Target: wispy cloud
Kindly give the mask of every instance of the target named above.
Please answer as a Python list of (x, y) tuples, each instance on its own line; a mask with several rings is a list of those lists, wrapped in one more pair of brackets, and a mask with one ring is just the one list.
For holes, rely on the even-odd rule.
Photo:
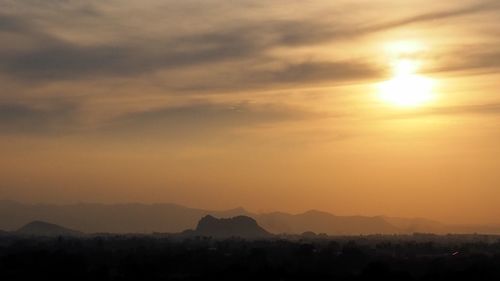
[(311, 111), (301, 108), (275, 104), (253, 104), (248, 102), (219, 104), (199, 102), (178, 106), (170, 106), (152, 110), (130, 113), (117, 117), (98, 128), (101, 133), (112, 135), (144, 136), (144, 134), (148, 135), (165, 136), (172, 138), (197, 137), (204, 135), (218, 134), (225, 131), (233, 131), (239, 129), (266, 125), (283, 122), (290, 122), (311, 119), (324, 118), (323, 114)]
[(74, 105), (64, 104), (52, 105), (43, 107), (12, 103), (0, 104), (0, 135), (13, 134), (20, 134), (31, 135), (35, 134), (40, 135), (49, 135), (66, 134), (76, 129), (75, 126), (77, 124), (77, 111)]
[[(6, 1), (11, 8), (0, 11), (0, 75), (18, 83), (19, 87), (43, 85), (62, 81), (67, 88), (57, 88), (58, 92), (78, 104), (79, 100), (72, 96), (73, 89), (85, 84), (85, 90), (92, 91), (97, 87), (85, 82), (96, 80), (136, 79), (147, 85), (155, 74), (161, 75), (159, 95), (181, 97), (187, 92), (200, 94), (256, 91), (285, 85), (297, 87), (320, 83), (339, 84), (349, 81), (365, 82), (381, 78), (386, 73), (370, 56), (352, 55), (344, 49), (332, 50), (332, 56), (303, 54), (303, 49), (314, 49), (326, 44), (340, 43), (369, 34), (390, 30), (413, 24), (420, 24), (496, 11), (500, 8), (498, 1), (483, 1), (464, 7), (422, 13), (390, 20), (378, 20), (350, 17), (337, 12), (331, 18), (319, 17), (314, 14), (297, 17), (271, 17), (264, 15), (243, 18), (233, 25), (222, 24), (214, 18), (206, 18), (206, 28), (194, 28), (180, 21), (170, 26), (149, 22), (139, 25), (129, 24), (133, 19), (121, 17), (117, 20), (111, 8), (116, 2), (55, 1)], [(200, 126), (234, 126), (293, 119), (304, 113), (299, 110), (249, 105), (240, 105), (240, 111), (228, 110), (223, 101), (204, 104), (193, 104), (180, 108), (165, 108), (158, 111), (146, 112), (124, 109), (122, 118), (111, 121), (113, 130), (119, 131), (128, 128), (149, 128), (153, 131), (160, 128), (183, 129), (178, 124), (194, 130)], [(69, 128), (66, 120), (74, 119), (77, 105), (54, 105), (42, 107), (36, 102), (30, 105), (6, 104), (0, 106), (0, 130), (4, 132), (24, 132), (41, 130), (54, 131), (59, 126), (63, 132)], [(456, 69), (495, 68), (500, 65), (500, 57), (496, 51), (482, 50), (462, 54), (461, 59), (438, 71), (452, 71)], [(165, 8), (181, 10), (180, 15), (191, 21), (194, 14), (203, 15), (200, 7), (179, 2), (168, 2)], [(86, 20), (73, 34), (64, 26), (71, 24), (73, 18)], [(226, 3), (226, 8), (236, 16), (244, 12), (238, 3)], [(147, 19), (148, 13), (162, 12), (145, 9), (138, 12), (138, 19)], [(121, 89), (110, 88), (109, 93), (119, 100)], [(113, 36), (96, 35), (100, 28), (107, 29)], [(425, 114), (444, 114), (445, 110), (436, 110)], [(149, 29), (156, 29), (155, 33), (147, 33)], [(351, 47), (358, 48), (356, 41)], [(136, 95), (144, 94), (138, 89)], [(55, 14), (61, 15), (54, 19)]]
[(449, 116), (478, 115), (491, 114), (496, 115), (500, 114), (500, 103), (486, 103), (488, 104), (463, 105), (451, 106), (435, 107), (431, 107), (420, 109), (416, 109), (408, 112), (395, 114), (386, 115), (383, 119), (394, 119), (413, 118), (427, 116)]
[(500, 53), (495, 46), (491, 46), (486, 44), (481, 45), (474, 45), (466, 47), (461, 47), (454, 50), (449, 50), (441, 56), (442, 62), (438, 65), (430, 68), (425, 71), (429, 72), (464, 72), (468, 73), (473, 72), (480, 72), (497, 71), (500, 66)]
[(48, 136), (74, 134), (96, 134), (108, 136), (145, 136), (177, 138), (196, 137), (258, 126), (264, 126), (277, 123), (326, 118), (325, 114), (301, 108), (277, 104), (257, 104), (248, 102), (230, 103), (195, 102), (174, 106), (165, 106), (154, 109), (131, 112), (126, 112), (110, 119), (102, 120), (97, 124), (88, 124), (82, 118), (80, 108), (74, 104), (63, 103), (59, 102), (54, 104), (34, 105), (29, 105), (17, 103), (6, 103), (0, 104), (0, 135), (43, 135)]
[(496, 10), (500, 9), (500, 3), (497, 1), (478, 1), (479, 3), (468, 6), (447, 10), (424, 13), (392, 21), (384, 22), (361, 28), (360, 31), (369, 33), (381, 31), (391, 29), (408, 25), (413, 24), (432, 22), (442, 20), (464, 16), (471, 15), (483, 12), (492, 12)]
[[(396, 20), (365, 25), (359, 22), (333, 22), (322, 19), (309, 18), (300, 20), (265, 20), (258, 23), (250, 21), (234, 27), (220, 27), (220, 29), (183, 35), (179, 33), (173, 36), (166, 34), (161, 38), (133, 40), (86, 45), (62, 39), (54, 35), (42, 25), (35, 24), (34, 20), (28, 20), (21, 14), (0, 14), (0, 30), (20, 37), (27, 41), (32, 41), (32, 46), (24, 46), (18, 50), (5, 50), (0, 47), (1, 71), (5, 75), (29, 81), (60, 80), (88, 78), (100, 78), (108, 76), (121, 76), (140, 75), (158, 71), (174, 71), (183, 67), (211, 67), (215, 64), (227, 62), (256, 63), (277, 60), (268, 54), (271, 49), (296, 47), (321, 44), (399, 27), (410, 24), (414, 24), (456, 17), (493, 10), (500, 7), (498, 3), (490, 1), (458, 9), (426, 13)], [(313, 71), (321, 67), (337, 65), (338, 69), (328, 76), (329, 81), (343, 80), (347, 77), (364, 79), (366, 75), (349, 75), (359, 62), (347, 65), (326, 59), (314, 66)], [(293, 76), (299, 68), (305, 70), (308, 64), (299, 64), (289, 68), (289, 72), (273, 76), (279, 81), (288, 80), (291, 76), (299, 81), (304, 76)], [(92, 8), (78, 9), (72, 13), (87, 13)], [(94, 11), (94, 17), (106, 16)], [(262, 76), (269, 75), (268, 71), (264, 70)], [(366, 70), (364, 74), (377, 74)], [(311, 78), (311, 74), (305, 74)]]

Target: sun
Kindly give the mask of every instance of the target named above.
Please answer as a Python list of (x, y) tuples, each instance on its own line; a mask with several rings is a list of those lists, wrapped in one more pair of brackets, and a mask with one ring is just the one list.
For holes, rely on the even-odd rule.
[(431, 101), (435, 98), (434, 87), (435, 89), (435, 80), (418, 73), (421, 62), (410, 54), (416, 51), (415, 45), (398, 44), (396, 48), (390, 49), (393, 53), (392, 64), (393, 75), (391, 79), (378, 84), (378, 91), (380, 99), (395, 106), (402, 107), (414, 107), (422, 105)]
[(428, 102), (434, 99), (433, 90), (433, 83), (432, 79), (417, 75), (407, 75), (403, 76), (398, 76), (388, 81), (384, 82), (379, 85), (380, 93), (380, 97), (385, 101), (398, 106), (410, 107), (411, 106), (417, 106)]
[(393, 66), (394, 75), (391, 79), (383, 82), (378, 85), (380, 98), (385, 101), (394, 105), (404, 107), (417, 106), (433, 100), (434, 96), (434, 80), (430, 78), (418, 74), (417, 70), (419, 66), (418, 62), (406, 59), (399, 59)]

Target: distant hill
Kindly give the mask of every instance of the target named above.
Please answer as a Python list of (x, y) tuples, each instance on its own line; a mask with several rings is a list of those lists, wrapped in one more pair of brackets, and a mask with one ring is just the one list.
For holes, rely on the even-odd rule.
[(202, 217), (209, 214), (219, 217), (231, 217), (248, 213), (240, 208), (224, 211), (212, 211), (190, 208), (174, 204), (105, 204), (83, 203), (64, 205), (42, 204), (23, 204), (11, 201), (0, 201), (0, 229), (14, 230), (29, 222), (37, 220), (50, 222), (89, 233), (147, 233), (158, 232), (173, 233), (182, 231), (186, 229), (193, 229)]
[(442, 223), (430, 220), (421, 218), (405, 218), (385, 217), (381, 217), (386, 221), (396, 227), (400, 229), (405, 233), (428, 233), (445, 234), (449, 232), (453, 232), (453, 227), (446, 225)]
[(378, 217), (348, 216), (336, 216), (329, 213), (312, 210), (304, 213), (293, 215), (279, 212), (257, 215), (256, 219), (263, 227), (274, 233), (301, 233), (311, 231), (317, 233), (321, 233), (341, 235), (346, 235), (368, 233), (387, 234), (398, 233), (402, 233), (402, 230), (392, 225), (382, 218)]
[(207, 215), (200, 220), (193, 234), (203, 236), (208, 236), (218, 238), (240, 237), (249, 239), (258, 238), (265, 238), (273, 236), (260, 226), (257, 223), (253, 218), (246, 216), (238, 216), (230, 218), (216, 218), (210, 215)]
[(84, 234), (78, 231), (66, 228), (58, 225), (40, 221), (34, 221), (25, 225), (19, 229), (14, 233), (22, 235), (39, 236), (78, 236)]
[(22, 204), (17, 202), (0, 200), (0, 228), (11, 232), (32, 221), (47, 221), (70, 228), (80, 230), (86, 233), (150, 233), (154, 232), (171, 233), (177, 233), (189, 229), (195, 229), (200, 219), (205, 216), (210, 215), (217, 218), (226, 218), (240, 216), (247, 216), (255, 219), (258, 224), (271, 233), (299, 234), (310, 231), (319, 234), (323, 233), (331, 235), (370, 234), (431, 233), (443, 234), (448, 233), (477, 233), (500, 234), (500, 226), (458, 226), (448, 225), (425, 219), (357, 216), (337, 216), (329, 213), (313, 210), (298, 214), (292, 214), (277, 212), (257, 214), (249, 212), (242, 208), (238, 208), (222, 211), (215, 211), (191, 208), (173, 204), (98, 204), (84, 203), (65, 205), (41, 204)]

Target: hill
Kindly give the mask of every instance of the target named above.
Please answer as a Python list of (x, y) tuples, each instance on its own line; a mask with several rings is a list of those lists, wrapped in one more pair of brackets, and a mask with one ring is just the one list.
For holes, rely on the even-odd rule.
[(442, 223), (422, 218), (407, 218), (385, 217), (381, 217), (386, 221), (396, 227), (400, 229), (405, 233), (429, 233), (444, 234), (449, 232), (453, 232), (454, 228), (446, 225)]
[(234, 209), (221, 212), (190, 208), (174, 204), (105, 204), (83, 203), (63, 205), (45, 204), (23, 204), (11, 201), (0, 201), (0, 229), (14, 230), (27, 223), (38, 220), (51, 222), (88, 233), (136, 233), (167, 232), (172, 233), (194, 228), (201, 217), (210, 214), (219, 217), (226, 217), (242, 215), (247, 211), (240, 209)]
[(240, 216), (229, 218), (216, 218), (210, 215), (207, 215), (200, 220), (194, 232), (195, 235), (215, 237), (216, 238), (221, 238), (238, 237), (250, 239), (271, 237), (272, 235), (260, 226), (258, 224), (253, 218), (246, 216)]
[(500, 234), (500, 226), (455, 226), (424, 219), (358, 216), (338, 216), (325, 212), (313, 210), (298, 214), (290, 214), (281, 212), (263, 213), (251, 213), (242, 208), (238, 208), (221, 211), (206, 210), (186, 207), (174, 204), (101, 204), (83, 203), (64, 205), (42, 204), (23, 204), (11, 201), (0, 201), (0, 228), (11, 232), (32, 221), (48, 221), (74, 229), (78, 229), (86, 233), (148, 233), (156, 232), (169, 233), (177, 233), (187, 229), (194, 229), (202, 217), (209, 215), (219, 218), (226, 218), (240, 216), (247, 216), (255, 219), (258, 224), (270, 232), (277, 234), (281, 233), (298, 234), (309, 231), (331, 235), (366, 234), (394, 234), (419, 232), (443, 234), (448, 233), (477, 233)]
[(84, 233), (78, 231), (66, 228), (58, 225), (40, 221), (34, 221), (25, 225), (16, 231), (16, 234), (24, 235), (37, 236), (49, 236), (47, 237), (56, 236), (79, 236)]
[(311, 231), (318, 233), (322, 233), (340, 235), (345, 235), (369, 233), (386, 234), (402, 233), (402, 230), (392, 225), (382, 218), (378, 217), (348, 216), (336, 216), (329, 213), (312, 210), (307, 212), (293, 215), (279, 212), (257, 215), (256, 219), (263, 227), (274, 233), (301, 233)]

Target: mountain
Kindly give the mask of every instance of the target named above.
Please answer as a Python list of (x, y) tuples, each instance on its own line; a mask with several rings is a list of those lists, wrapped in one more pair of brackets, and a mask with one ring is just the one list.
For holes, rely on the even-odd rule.
[(313, 210), (298, 214), (291, 214), (280, 212), (265, 213), (259, 214), (249, 212), (242, 208), (238, 208), (222, 211), (215, 211), (191, 208), (173, 204), (99, 204), (83, 203), (64, 205), (42, 204), (22, 204), (17, 202), (0, 200), (0, 229), (12, 231), (32, 221), (47, 221), (70, 228), (80, 230), (86, 233), (150, 233), (154, 232), (171, 233), (177, 233), (187, 229), (194, 229), (201, 218), (210, 215), (217, 218), (227, 218), (241, 216), (246, 216), (255, 219), (257, 223), (269, 232), (277, 234), (281, 233), (296, 234), (311, 231), (318, 234), (324, 233), (329, 235), (386, 234), (409, 233), (419, 232), (424, 233), (477, 233), (500, 234), (500, 226), (459, 226), (449, 225), (421, 218), (396, 218), (380, 216), (373, 217), (363, 216), (337, 216), (329, 213)]
[(423, 218), (403, 218), (387, 217), (383, 217), (387, 222), (402, 230), (405, 233), (423, 233), (446, 234), (450, 233), (467, 234), (475, 233), (488, 234), (500, 234), (500, 225), (456, 225), (446, 224), (439, 222)]
[(336, 216), (329, 213), (312, 210), (304, 213), (293, 215), (279, 212), (257, 215), (256, 220), (265, 228), (274, 233), (300, 233), (312, 231), (316, 233), (322, 233), (340, 235), (353, 235), (365, 233), (387, 234), (402, 233), (402, 230), (392, 225), (382, 218), (378, 217), (348, 216)]
[(71, 228), (80, 230), (87, 233), (147, 233), (158, 232), (171, 233), (180, 232), (186, 229), (193, 229), (201, 217), (209, 214), (219, 217), (229, 217), (248, 214), (244, 209), (238, 208), (221, 212), (190, 208), (174, 204), (104, 204), (82, 203), (67, 205), (39, 204), (23, 204), (11, 201), (0, 201), (0, 229), (14, 230), (27, 223), (35, 220), (48, 221)]
[(434, 221), (422, 218), (408, 218), (386, 217), (381, 217), (386, 221), (406, 233), (427, 233), (444, 234), (449, 233), (452, 229), (451, 227), (439, 222)]
[(25, 225), (16, 231), (16, 234), (24, 235), (37, 236), (49, 236), (47, 237), (56, 236), (79, 236), (83, 234), (83, 233), (54, 224), (49, 223), (40, 221), (34, 221)]
[(246, 216), (240, 216), (229, 218), (216, 218), (210, 215), (206, 215), (200, 220), (194, 232), (195, 235), (215, 237), (216, 238), (220, 238), (239, 237), (248, 239), (272, 237), (272, 235), (260, 226), (258, 224), (253, 218)]
[(450, 231), (448, 232), (457, 233), (470, 233), (491, 234), (500, 234), (500, 225), (450, 225), (449, 227)]

